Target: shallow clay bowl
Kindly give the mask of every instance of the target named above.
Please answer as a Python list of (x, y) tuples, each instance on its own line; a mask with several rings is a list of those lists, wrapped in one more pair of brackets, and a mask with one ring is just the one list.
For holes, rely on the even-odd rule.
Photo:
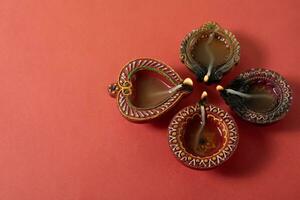
[(132, 60), (123, 67), (121, 71), (117, 82), (109, 85), (108, 90), (110, 95), (117, 98), (117, 105), (121, 113), (126, 119), (137, 122), (141, 122), (150, 120), (159, 117), (170, 109), (186, 94), (192, 91), (192, 80), (188, 78), (184, 80), (169, 66), (159, 61), (148, 58), (142, 58), (140, 59)]
[(193, 106), (190, 106), (183, 109), (173, 117), (168, 129), (169, 146), (170, 146), (172, 152), (180, 162), (189, 167), (197, 169), (208, 169), (216, 167), (220, 165), (230, 158), (237, 146), (239, 137), (237, 131), (237, 127), (233, 118), (225, 111), (213, 105), (205, 105), (206, 121), (202, 136), (199, 142), (197, 148), (193, 148), (196, 133), (199, 129), (200, 124), (202, 123), (200, 115), (200, 105)]
[(182, 42), (180, 48), (180, 58), (183, 63), (197, 76), (198, 81), (203, 81), (206, 74), (207, 74), (208, 68), (211, 58), (207, 51), (206, 46), (210, 36), (210, 34), (214, 33), (213, 39), (210, 42), (209, 47), (214, 57), (211, 74), (206, 82), (210, 83), (219, 82), (225, 73), (229, 71), (232, 67), (238, 63), (240, 59), (240, 47), (239, 43), (233, 34), (229, 31), (221, 27), (217, 23), (213, 22), (208, 22), (202, 26), (198, 29), (194, 30), (187, 35)]
[[(258, 124), (267, 124), (275, 122), (283, 118), (287, 113), (289, 111), (292, 99), (292, 92), (290, 86), (284, 78), (279, 74), (273, 71), (261, 68), (255, 68), (240, 74), (240, 75), (233, 80), (230, 84), (221, 91), (221, 95), (234, 112), (243, 119), (250, 122)], [(244, 98), (234, 94), (229, 93), (228, 90), (229, 89), (240, 92), (251, 96), (256, 95), (260, 95), (253, 98)]]

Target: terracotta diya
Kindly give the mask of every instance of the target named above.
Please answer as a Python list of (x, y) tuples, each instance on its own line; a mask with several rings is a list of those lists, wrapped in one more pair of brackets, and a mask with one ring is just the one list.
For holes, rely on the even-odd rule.
[(237, 130), (237, 126), (233, 118), (226, 112), (222, 109), (213, 105), (206, 103), (207, 92), (203, 92), (200, 102), (196, 105), (187, 107), (178, 112), (174, 117), (171, 122), (168, 129), (169, 133), (168, 135), (170, 148), (176, 158), (186, 166), (197, 169), (207, 169), (217, 167), (231, 157), (237, 146), (239, 137)]
[(214, 22), (208, 22), (198, 29), (194, 30), (185, 37), (181, 44), (180, 51), (180, 57), (182, 62), (192, 71), (196, 74), (198, 81), (202, 81), (210, 83), (215, 82), (219, 82), (223, 76), (223, 74), (227, 72), (235, 65), (239, 62), (240, 58), (240, 46), (234, 35), (230, 32), (228, 30), (224, 29)]
[(123, 67), (121, 71), (117, 82), (109, 85), (108, 90), (111, 96), (116, 97), (118, 107), (122, 115), (127, 119), (133, 121), (147, 121), (159, 117), (170, 109), (185, 95), (192, 91), (193, 81), (189, 78), (183, 79), (169, 66), (159, 61), (148, 58), (142, 58), (140, 59), (132, 60)]
[(292, 92), (290, 86), (284, 78), (279, 74), (273, 71), (265, 69), (260, 68), (256, 68), (242, 73), (236, 78), (227, 87), (217, 86), (217, 90), (219, 90), (226, 103), (242, 118), (247, 121), (254, 123), (261, 124), (266, 124), (275, 122), (281, 119), (285, 116), (289, 109), (291, 104), (292, 98)]

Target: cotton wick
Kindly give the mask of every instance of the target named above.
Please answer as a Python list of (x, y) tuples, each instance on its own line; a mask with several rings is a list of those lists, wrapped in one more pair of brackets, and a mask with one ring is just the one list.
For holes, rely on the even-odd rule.
[(183, 82), (180, 84), (173, 87), (168, 90), (168, 93), (172, 93), (178, 91), (180, 89), (185, 89), (187, 91), (191, 91), (193, 86), (193, 82), (192, 79), (188, 78), (185, 78)]
[(238, 96), (244, 98), (271, 98), (270, 95), (264, 94), (249, 94), (241, 92), (228, 88), (229, 89), (225, 89), (220, 85), (219, 84), (216, 88), (216, 90), (220, 91), (224, 90), (229, 94), (237, 95)]
[(173, 87), (168, 90), (168, 93), (172, 93), (175, 92), (183, 87), (182, 84), (178, 84), (180, 85), (177, 85)]
[(216, 88), (216, 90), (221, 91), (225, 89), (221, 86), (221, 85), (217, 85)]
[(207, 82), (208, 81), (211, 74), (212, 69), (214, 61), (214, 59), (215, 59), (213, 54), (209, 46), (209, 45), (212, 41), (214, 39), (215, 31), (210, 34), (205, 46), (205, 49), (208, 55), (210, 62), (209, 62), (207, 74), (204, 77), (204, 82)]
[(197, 151), (197, 149), (199, 145), (199, 143), (203, 134), (202, 135), (205, 125), (206, 121), (205, 118), (206, 114), (205, 109), (204, 102), (207, 96), (208, 95), (206, 91), (204, 91), (201, 96), (200, 105), (201, 121), (200, 127), (198, 132), (196, 132), (195, 138), (193, 146), (194, 151)]

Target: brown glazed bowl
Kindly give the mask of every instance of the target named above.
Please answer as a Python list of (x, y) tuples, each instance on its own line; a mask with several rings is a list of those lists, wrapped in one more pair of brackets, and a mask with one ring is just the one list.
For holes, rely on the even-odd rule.
[[(225, 88), (220, 90), (221, 95), (225, 101), (238, 116), (247, 121), (258, 124), (267, 124), (275, 122), (283, 118), (287, 113), (289, 111), (292, 100), (292, 91), (289, 84), (287, 82), (281, 75), (273, 71), (261, 68), (254, 68), (242, 73), (237, 77)], [(250, 95), (250, 98), (237, 95), (232, 93), (231, 91), (236, 91), (243, 94)], [(254, 95), (261, 95), (259, 96), (252, 96)]]
[(200, 116), (201, 114), (200, 104), (193, 106), (189, 106), (183, 109), (174, 116), (168, 128), (169, 134), (168, 133), (169, 146), (172, 152), (180, 162), (189, 167), (196, 169), (208, 169), (216, 167), (220, 165), (230, 158), (237, 147), (239, 138), (237, 130), (237, 126), (233, 118), (225, 111), (211, 104), (205, 105), (206, 121), (205, 127), (203, 130), (203, 139), (200, 140), (196, 149), (192, 148), (195, 140), (195, 131), (197, 131), (202, 121)]
[[(197, 78), (200, 82), (204, 81), (208, 83), (212, 83), (219, 82), (225, 73), (229, 71), (232, 67), (238, 63), (240, 59), (240, 47), (239, 43), (233, 34), (229, 31), (223, 28), (215, 22), (208, 22), (200, 27), (199, 29), (194, 30), (187, 35), (182, 42), (180, 48), (180, 58), (183, 64), (184, 64), (195, 74)], [(211, 61), (212, 61), (211, 75), (205, 81), (205, 76), (207, 75), (209, 66)], [(212, 36), (210, 39), (210, 35)]]
[(184, 80), (169, 66), (157, 60), (149, 58), (139, 58), (131, 61), (124, 66), (121, 71), (117, 82), (109, 85), (108, 91), (111, 96), (117, 98), (117, 105), (121, 113), (126, 119), (137, 122), (144, 122), (159, 117), (173, 107), (185, 95), (192, 91), (192, 80), (188, 78)]

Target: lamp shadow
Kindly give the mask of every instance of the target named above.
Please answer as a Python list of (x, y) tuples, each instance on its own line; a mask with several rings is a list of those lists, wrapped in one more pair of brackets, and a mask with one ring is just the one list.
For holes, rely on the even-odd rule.
[(272, 154), (272, 147), (269, 145), (268, 140), (269, 135), (265, 133), (264, 129), (257, 125), (246, 122), (241, 119), (235, 114), (231, 113), (235, 119), (238, 126), (239, 134), (239, 142), (238, 147), (236, 151), (231, 158), (218, 168), (214, 170), (215, 172), (224, 176), (227, 176), (235, 178), (246, 177), (250, 176), (253, 174), (258, 173), (264, 169), (268, 163), (269, 158), (271, 158)]
[(272, 156), (272, 149), (277, 148), (269, 145), (268, 141), (270, 137), (274, 136), (274, 134), (289, 134), (298, 133), (300, 129), (298, 117), (300, 114), (300, 101), (295, 100), (296, 96), (294, 95), (300, 92), (300, 83), (296, 81), (291, 80), (289, 83), (292, 89), (294, 96), (293, 97), (292, 104), (288, 113), (283, 119), (271, 124), (265, 125), (257, 125), (246, 122), (239, 118), (236, 114), (232, 114), (236, 120), (239, 128), (240, 138), (240, 142), (237, 151), (225, 164), (215, 171), (225, 176), (236, 177), (241, 177), (250, 175), (258, 172), (268, 165), (270, 160)]
[(297, 133), (300, 132), (299, 120), (300, 112), (300, 103), (298, 100), (298, 96), (296, 95), (300, 93), (300, 82), (299, 82), (295, 80), (291, 80), (289, 81), (288, 81), (291, 87), (292, 91), (293, 98), (292, 101), (289, 111), (283, 119), (271, 125), (266, 127), (266, 131), (270, 133), (275, 134), (284, 132), (287, 134)]

